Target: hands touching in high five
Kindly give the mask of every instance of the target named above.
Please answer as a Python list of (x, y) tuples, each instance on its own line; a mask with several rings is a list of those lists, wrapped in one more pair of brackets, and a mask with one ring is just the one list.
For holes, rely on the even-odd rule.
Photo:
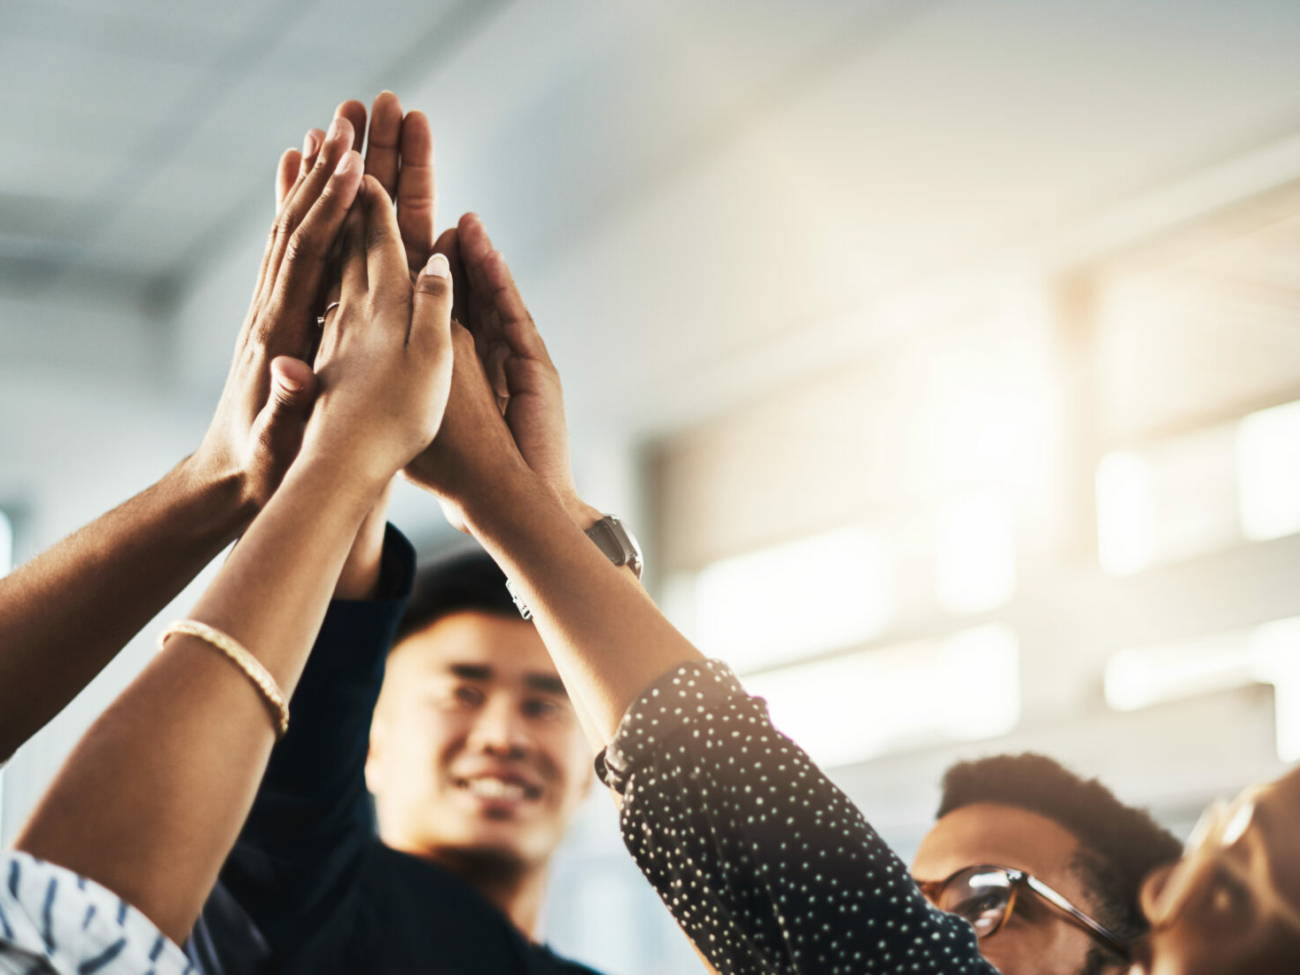
[(356, 130), (344, 117), (326, 135), (316, 129), (308, 134), (304, 153), (292, 152), (294, 178), (286, 184), (227, 381), (213, 420), (198, 450), (153, 485), (0, 580), (0, 763), (63, 708), (127, 642), (245, 528), (271, 496), (298, 450), (315, 392), (315, 376), (307, 363), (317, 337), (315, 318), (332, 246), (362, 182), (361, 159), (352, 149)]
[(266, 503), (296, 455), (316, 390), (310, 360), (316, 337), (315, 319), (332, 246), (363, 181), (360, 156), (353, 150), (354, 128), (342, 117), (335, 120), (326, 136), (314, 129), (307, 134), (302, 153), (287, 152), (282, 163), (297, 155), (300, 169), (282, 196), (263, 258), (249, 310), (237, 340), (234, 361), (210, 428), (190, 463), (208, 482), (236, 484), (241, 507), (250, 517)]
[[(392, 202), (377, 178), (361, 173), (361, 160), (351, 148), (352, 126), (345, 121), (335, 124), (324, 161), (308, 158), (284, 201), (237, 357), (231, 386), (249, 394), (229, 397), (218, 414), (211, 456), (246, 474), (236, 458), (262, 456), (270, 495), (190, 617), (236, 641), (260, 664), (285, 700), (292, 696), (350, 548), (394, 475), (427, 447), (439, 428), (451, 383), (451, 277), (445, 256), (435, 255), (412, 281)], [(81, 740), (18, 839), (16, 849), (75, 871), (125, 898), (177, 943), (188, 934), (244, 821), (269, 758), (277, 726), (246, 673), (189, 632), (178, 632)], [(280, 420), (274, 403), (256, 409), (249, 379), (269, 366), (278, 380), (290, 374), (301, 390), (315, 391), (309, 418), (281, 442), (241, 440), (241, 417), (267, 430)], [(307, 332), (282, 328), (274, 310), (292, 305), (311, 312), (336, 235), (341, 245), (338, 308), (328, 317), (309, 368)], [(312, 275), (287, 281), (281, 254), (318, 263)]]
[(405, 470), (408, 478), (437, 494), (450, 522), (462, 531), (469, 531), (463, 506), (500, 479), (490, 471), (491, 464), (523, 464), (555, 495), (574, 520), (585, 530), (601, 518), (600, 512), (581, 501), (573, 480), (560, 378), (500, 251), (495, 251), (480, 218), (469, 213), (437, 239), (434, 250), (447, 256), (458, 284), (455, 309), (456, 375), (449, 427), (439, 441)]
[[(447, 259), (457, 285), (452, 327), (457, 351), (451, 426), (428, 451), (405, 470), (408, 479), (437, 493), (450, 521), (462, 530), (468, 529), (460, 512), (464, 495), (481, 492), (486, 470), (480, 476), (476, 466), (520, 460), (550, 488), (584, 529), (600, 518), (599, 512), (580, 501), (572, 476), (560, 378), (499, 250), (495, 251), (480, 218), (468, 213), (434, 241), (436, 205), (431, 131), (425, 115), (416, 111), (404, 114), (398, 96), (384, 91), (371, 106), (364, 173), (375, 178), (395, 202), (397, 227), (413, 277), (435, 251)], [(309, 166), (309, 156), (291, 151), (282, 158), (277, 176), (277, 200), (284, 199)], [(340, 105), (335, 116), (349, 123), (358, 149), (367, 123), (366, 108), (352, 99)], [(367, 549), (361, 538), (348, 564), (377, 563), (377, 544), (382, 535), (382, 516), (367, 521), (380, 529)], [(484, 383), (496, 411), (480, 410)], [(337, 299), (337, 285), (322, 301), (322, 307)]]

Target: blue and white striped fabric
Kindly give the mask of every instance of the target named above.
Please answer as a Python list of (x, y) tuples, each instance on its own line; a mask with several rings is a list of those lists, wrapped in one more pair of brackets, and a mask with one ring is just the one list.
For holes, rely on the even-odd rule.
[(138, 911), (110, 891), (70, 871), (22, 853), (9, 852), (0, 857), (0, 975), (183, 975), (193, 970), (183, 952)]

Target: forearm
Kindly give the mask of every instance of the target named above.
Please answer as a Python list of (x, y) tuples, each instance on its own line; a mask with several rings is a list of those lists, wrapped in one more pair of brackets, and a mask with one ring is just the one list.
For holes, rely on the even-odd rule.
[[(248, 811), (274, 742), (274, 727), (265, 702), (244, 674), (216, 650), (188, 636), (177, 635), (84, 737), (18, 840), (18, 848), (78, 871), (123, 896), (179, 942), (188, 932)], [(233, 636), (260, 660), (288, 696), (293, 692), (345, 557), (378, 491), (352, 490), (308, 467), (294, 470), (241, 541), (191, 616)]]
[(235, 480), (210, 480), (184, 461), (160, 481), (0, 580), (0, 762), (8, 757), (80, 692), (136, 633), (171, 600), (239, 533), (251, 515)]
[(382, 685), (386, 658), (412, 586), (415, 553), (402, 534), (390, 528), (384, 545), (378, 591), (368, 600), (336, 600), (331, 602), (291, 702), (292, 723), (287, 735), (275, 745), (239, 838), (221, 870), (221, 881), (273, 949), (292, 953), (323, 911), (342, 894), (357, 858), (372, 835), (370, 803), (364, 776), (372, 714)]
[(374, 598), (379, 583), (384, 541), (387, 525), (387, 514), (392, 486), (391, 481), (363, 522), (338, 578), (333, 598), (343, 600), (368, 600)]
[(611, 739), (630, 704), (657, 678), (676, 665), (689, 660), (703, 660), (702, 655), (667, 620), (629, 571), (615, 567), (587, 538), (567, 508), (522, 465), (515, 465), (491, 481), (491, 489), (465, 505), (469, 527), (518, 587), (531, 608), (537, 628), (570, 690), (578, 695), (603, 743)]

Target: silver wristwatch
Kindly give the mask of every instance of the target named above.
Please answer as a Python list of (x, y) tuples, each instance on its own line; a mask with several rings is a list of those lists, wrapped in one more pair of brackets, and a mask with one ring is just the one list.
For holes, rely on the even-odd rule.
[[(641, 548), (635, 537), (617, 517), (607, 515), (585, 532), (615, 566), (628, 566), (639, 580), (643, 570), (643, 560)], [(511, 580), (507, 579), (506, 587), (525, 621), (532, 618), (531, 611)]]

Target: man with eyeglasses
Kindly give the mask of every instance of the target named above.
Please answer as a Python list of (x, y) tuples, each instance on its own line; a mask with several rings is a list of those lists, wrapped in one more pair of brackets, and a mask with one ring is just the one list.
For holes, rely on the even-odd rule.
[(1126, 970), (1129, 943), (1147, 931), (1138, 896), (1145, 875), (1179, 857), (1181, 844), (1144, 812), (1124, 805), (1097, 781), (1085, 781), (1046, 756), (1027, 754), (996, 757), (954, 765), (945, 776), (938, 820), (919, 848), (912, 869), (925, 895), (941, 909), (966, 917), (976, 929), (982, 954), (1005, 975), (1100, 975)]

